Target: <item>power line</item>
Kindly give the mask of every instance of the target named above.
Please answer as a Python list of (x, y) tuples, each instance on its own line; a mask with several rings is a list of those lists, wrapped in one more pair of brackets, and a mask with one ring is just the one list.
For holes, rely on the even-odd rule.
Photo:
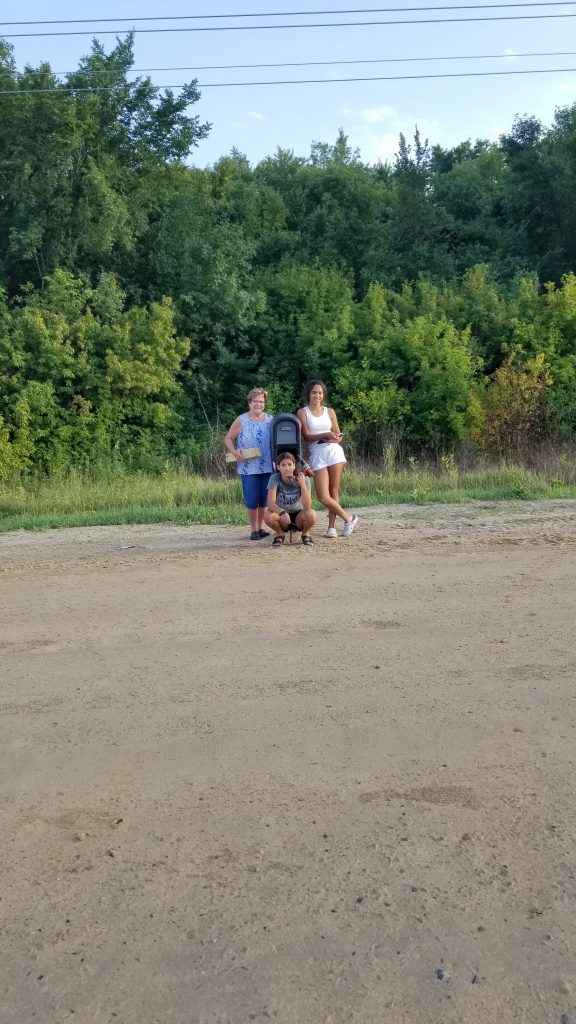
[[(469, 61), (493, 59), (504, 60), (538, 57), (575, 56), (576, 51), (531, 51), (524, 52), (448, 55), (434, 55), (430, 56), (358, 59), (315, 61), (212, 65), (174, 66), (130, 69), (130, 74), (147, 74), (151, 73), (185, 71), (248, 70), (265, 68), (322, 67), (393, 63), (402, 63), (448, 61)], [(32, 74), (45, 75), (45, 68), (27, 68), (25, 72), (17, 72), (21, 77)], [(69, 76), (78, 73), (78, 69), (64, 71), (56, 71), (50, 72), (56, 77)], [(0, 77), (10, 77), (10, 72), (0, 70)]]
[(379, 8), (326, 10), (269, 12), (220, 14), (123, 17), (125, 18), (88, 18), (0, 22), (0, 26), (26, 26), (72, 24), (90, 24), (128, 22), (173, 21), (239, 19), (243, 18), (266, 17), (303, 16), (405, 12), (441, 10), (460, 10), (494, 8), (565, 6), (573, 6), (576, 0), (541, 0), (537, 2), (522, 2), (476, 4), (445, 5), (439, 6), (433, 5), (414, 7), (391, 7)]
[[(349, 82), (378, 81), (392, 81), (473, 77), (485, 77), (489, 76), (564, 73), (576, 72), (576, 68), (555, 68), (553, 69), (535, 69), (473, 72), (444, 73), (415, 75), (364, 77), (355, 77), (336, 79), (287, 80), (283, 81), (277, 80), (253, 82), (198, 83), (198, 88), (226, 87), (285, 85), (310, 84), (337, 84)], [(180, 88), (180, 86), (162, 86), (159, 88)]]
[[(403, 25), (487, 22), (573, 18), (576, 14), (572, 13), (549, 13), (545, 14), (519, 15), (461, 17), (436, 19), (401, 19), (378, 21), (369, 21), (306, 23), (271, 25), (207, 26), (199, 26), (191, 27), (112, 30), (100, 30), (97, 35), (117, 35), (122, 32), (138, 34), (219, 32), (238, 31), (305, 29), (335, 27), (365, 27)], [(17, 38), (58, 37), (94, 35), (92, 30), (74, 30), (72, 31), (17, 33), (3, 34), (1, 38), (8, 39)]]
[[(179, 71), (234, 70), (247, 69), (298, 67), (331, 66), (420, 62), (449, 61), (463, 61), (489, 59), (518, 59), (532, 57), (570, 56), (576, 55), (576, 51), (545, 51), (541, 52), (483, 54), (477, 55), (459, 55), (387, 58), (344, 60), (241, 64), (235, 64), (202, 66), (146, 68), (136, 68), (130, 69), (130, 73), (137, 74)], [(77, 69), (74, 71), (52, 72), (58, 77), (77, 73)], [(29, 68), (26, 73), (45, 73), (42, 69)]]
[[(198, 89), (234, 87), (315, 84), (335, 85), (353, 82), (398, 81), (429, 79), (446, 79), (470, 77), (481, 77), (521, 75), (533, 75), (576, 72), (576, 68), (555, 68), (551, 69), (535, 69), (446, 73), (411, 75), (400, 75), (369, 77), (352, 77), (337, 79), (275, 80), (266, 81), (198, 83)], [(53, 88), (15, 89), (0, 89), (0, 95), (17, 97), (23, 95), (75, 93), (112, 93), (118, 86), (97, 86), (75, 87), (60, 86)], [(173, 85), (158, 85), (158, 89), (184, 89), (183, 83)]]

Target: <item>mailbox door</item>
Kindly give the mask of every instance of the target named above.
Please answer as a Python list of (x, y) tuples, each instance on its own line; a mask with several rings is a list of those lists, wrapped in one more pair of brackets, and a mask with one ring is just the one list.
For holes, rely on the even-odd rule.
[(300, 422), (294, 414), (286, 413), (288, 414), (280, 414), (273, 419), (271, 427), (271, 438), (272, 460), (276, 465), (276, 459), (278, 454), (283, 451), (289, 451), (297, 457), (301, 456), (301, 431)]

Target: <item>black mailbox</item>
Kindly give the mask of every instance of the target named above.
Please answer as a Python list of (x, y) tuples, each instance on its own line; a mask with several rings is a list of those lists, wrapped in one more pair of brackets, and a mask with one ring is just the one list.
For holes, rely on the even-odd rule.
[(279, 453), (286, 451), (294, 455), (296, 459), (301, 459), (301, 425), (297, 416), (291, 413), (283, 413), (274, 417), (271, 426), (271, 456), (275, 469), (277, 465), (277, 457)]

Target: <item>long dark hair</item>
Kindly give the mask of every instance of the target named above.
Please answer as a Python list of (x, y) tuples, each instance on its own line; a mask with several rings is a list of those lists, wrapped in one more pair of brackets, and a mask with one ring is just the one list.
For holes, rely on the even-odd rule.
[(308, 404), (310, 400), (310, 395), (313, 388), (318, 385), (322, 387), (323, 391), (323, 402), (326, 403), (328, 395), (328, 391), (326, 385), (321, 379), (315, 379), (310, 381), (305, 385), (304, 390), (304, 398), (306, 403)]

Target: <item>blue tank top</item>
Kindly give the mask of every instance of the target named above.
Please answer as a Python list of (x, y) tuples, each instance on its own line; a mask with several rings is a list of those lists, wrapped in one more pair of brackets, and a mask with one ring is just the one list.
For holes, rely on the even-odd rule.
[(244, 448), (259, 447), (262, 451), (262, 456), (237, 463), (237, 471), (239, 475), (263, 474), (272, 472), (271, 447), (271, 436), (270, 427), (273, 417), (269, 414), (264, 414), (263, 421), (253, 421), (246, 412), (240, 415), (241, 427), (236, 443), (237, 448)]

